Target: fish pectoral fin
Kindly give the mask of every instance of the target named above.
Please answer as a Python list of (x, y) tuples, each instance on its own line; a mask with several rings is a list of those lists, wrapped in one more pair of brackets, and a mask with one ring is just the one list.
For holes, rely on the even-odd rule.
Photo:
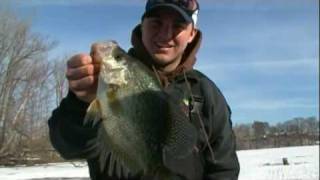
[(90, 122), (92, 122), (92, 126), (94, 126), (100, 121), (102, 116), (101, 113), (101, 107), (99, 102), (96, 98), (89, 106), (88, 108), (84, 119), (84, 123), (85, 125), (89, 123)]

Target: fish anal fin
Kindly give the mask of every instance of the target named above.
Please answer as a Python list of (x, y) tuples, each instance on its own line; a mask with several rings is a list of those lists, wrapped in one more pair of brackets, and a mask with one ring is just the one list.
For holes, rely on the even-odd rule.
[(108, 175), (111, 176), (112, 176), (114, 171), (116, 167), (115, 168), (116, 164), (116, 161), (114, 156), (111, 152), (110, 156), (108, 168)]

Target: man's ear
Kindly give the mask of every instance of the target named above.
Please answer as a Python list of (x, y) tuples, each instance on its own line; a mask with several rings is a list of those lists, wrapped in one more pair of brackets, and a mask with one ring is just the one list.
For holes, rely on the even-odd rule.
[(188, 42), (188, 43), (192, 42), (196, 35), (198, 30), (194, 27), (193, 27), (191, 32), (190, 35)]

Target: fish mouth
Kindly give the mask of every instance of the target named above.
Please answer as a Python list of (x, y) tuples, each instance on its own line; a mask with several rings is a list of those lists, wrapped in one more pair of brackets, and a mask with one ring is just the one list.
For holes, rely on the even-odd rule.
[(108, 91), (113, 91), (113, 92), (117, 91), (120, 87), (120, 85), (115, 83), (108, 83)]
[(107, 96), (110, 102), (112, 102), (116, 100), (117, 98), (117, 92), (119, 88), (120, 90), (120, 85), (118, 84), (109, 83), (108, 85), (107, 92)]
[(126, 77), (126, 73), (124, 68), (120, 67), (116, 67), (114, 68), (108, 69), (108, 71), (106, 75), (106, 81), (105, 81), (108, 86), (108, 89), (110, 89), (110, 91), (117, 91), (120, 87), (125, 86), (128, 82), (127, 78)]

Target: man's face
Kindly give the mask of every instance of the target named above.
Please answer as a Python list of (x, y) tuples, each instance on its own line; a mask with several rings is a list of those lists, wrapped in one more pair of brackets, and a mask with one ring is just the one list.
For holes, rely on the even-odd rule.
[(153, 58), (156, 64), (161, 67), (174, 66), (172, 70), (180, 63), (182, 55), (188, 43), (192, 41), (195, 36), (196, 32), (192, 24), (184, 21), (180, 14), (173, 10), (169, 9), (159, 9), (153, 11), (151, 16), (145, 17), (142, 23), (142, 41), (148, 52)]

